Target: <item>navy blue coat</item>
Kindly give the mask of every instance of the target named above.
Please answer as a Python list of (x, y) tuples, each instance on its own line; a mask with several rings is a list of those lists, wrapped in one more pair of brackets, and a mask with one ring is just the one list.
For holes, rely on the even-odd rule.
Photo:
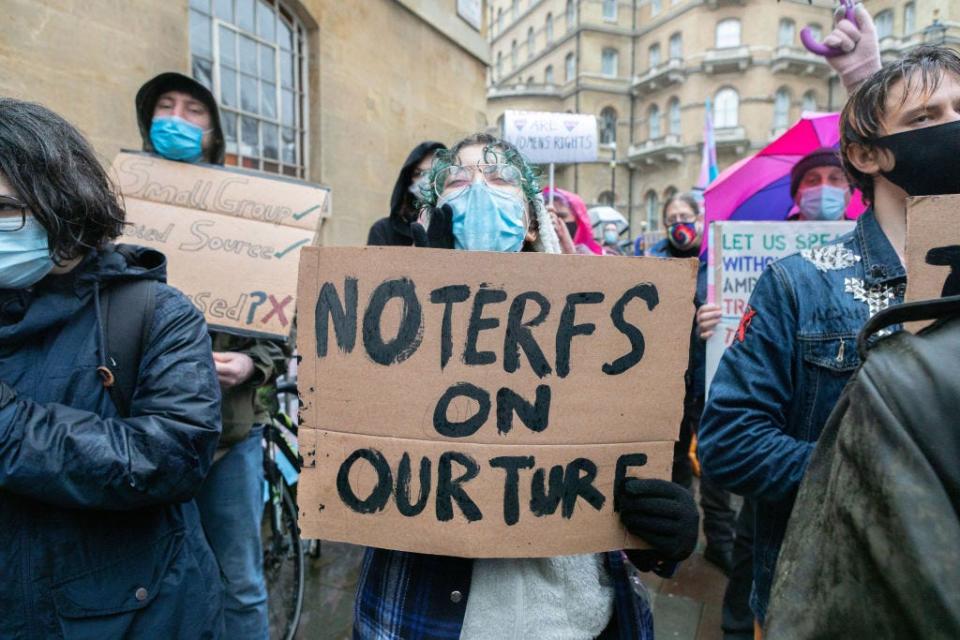
[[(181, 293), (165, 285), (165, 259), (159, 253), (140, 248), (132, 265), (110, 248), (89, 254), (69, 275), (49, 276), (29, 291), (0, 291), (0, 379), (16, 391), (16, 400), (0, 411), (0, 612), (0, 638), (218, 638), (222, 628), (221, 587), (218, 568), (201, 530), (193, 497), (210, 467), (220, 430), (220, 395), (204, 318)], [(131, 277), (155, 281), (156, 309), (143, 355), (130, 417), (121, 420), (96, 370), (105, 348), (96, 292)]]

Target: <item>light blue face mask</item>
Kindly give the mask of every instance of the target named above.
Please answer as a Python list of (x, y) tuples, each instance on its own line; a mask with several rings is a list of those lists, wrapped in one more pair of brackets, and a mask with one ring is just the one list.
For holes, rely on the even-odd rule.
[(19, 226), (20, 218), (0, 220), (0, 289), (25, 289), (37, 283), (50, 272), (54, 265), (49, 253), (47, 232), (32, 215), (26, 217), (24, 228), (14, 231), (5, 230)]
[(153, 148), (158, 154), (166, 159), (193, 163), (199, 161), (202, 157), (202, 140), (204, 132), (200, 127), (175, 116), (157, 116), (152, 121), (150, 133), (150, 138)]
[(799, 208), (804, 217), (809, 220), (824, 221), (836, 221), (843, 218), (846, 208), (846, 201), (847, 189), (829, 186), (819, 186), (806, 189), (801, 194)]
[(524, 224), (524, 202), (517, 196), (505, 193), (492, 188), (483, 181), (477, 181), (448, 200), (439, 203), (449, 205), (453, 209), (452, 226), (455, 249), (476, 251), (517, 252), (521, 250), (526, 232)]

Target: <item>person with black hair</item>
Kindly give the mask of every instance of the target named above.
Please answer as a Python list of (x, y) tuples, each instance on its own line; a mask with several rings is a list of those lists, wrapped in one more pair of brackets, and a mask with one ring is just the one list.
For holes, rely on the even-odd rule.
[[(230, 638), (264, 640), (268, 634), (267, 593), (262, 564), (261, 531), (263, 467), (262, 437), (264, 424), (271, 419), (269, 410), (260, 399), (258, 389), (271, 386), (286, 367), (285, 345), (269, 340), (218, 332), (211, 332), (213, 356), (223, 396), (222, 407), (223, 431), (214, 465), (197, 498), (204, 529), (220, 565), (224, 582), (226, 630)], [(178, 73), (161, 73), (143, 85), (137, 94), (135, 103), (144, 150), (174, 161), (224, 164), (226, 146), (217, 104), (211, 92), (197, 81)]]
[(412, 246), (414, 242), (410, 229), (410, 224), (416, 220), (420, 212), (420, 203), (423, 197), (422, 190), (427, 187), (425, 181), (437, 151), (447, 149), (444, 144), (434, 141), (426, 141), (417, 145), (410, 153), (402, 166), (392, 192), (390, 204), (390, 215), (375, 222), (370, 228), (367, 242), (367, 246)]
[[(0, 97), (0, 522), (0, 602), (6, 615), (0, 617), (0, 637), (219, 638), (224, 630), (219, 570), (205, 538), (193, 498), (211, 466), (220, 430), (219, 392), (205, 320), (184, 295), (165, 284), (165, 258), (153, 250), (111, 243), (123, 230), (125, 212), (93, 150), (74, 127), (43, 106)], [(134, 395), (122, 414), (111, 393), (117, 363), (107, 353), (106, 305), (115, 292), (132, 286), (150, 288), (154, 312), (145, 327)]]

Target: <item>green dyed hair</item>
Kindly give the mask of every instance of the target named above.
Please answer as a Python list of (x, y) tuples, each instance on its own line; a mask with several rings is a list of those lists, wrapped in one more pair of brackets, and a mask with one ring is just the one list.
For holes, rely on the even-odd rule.
[(511, 143), (486, 133), (477, 133), (461, 140), (450, 148), (438, 150), (434, 158), (426, 188), (421, 193), (420, 202), (424, 205), (432, 207), (437, 205), (438, 196), (433, 187), (437, 174), (456, 163), (459, 153), (463, 148), (478, 145), (484, 145), (483, 156), (485, 162), (496, 163), (501, 159), (519, 170), (521, 177), (521, 188), (530, 206), (531, 220), (536, 220), (532, 206), (540, 192), (539, 170), (528, 163), (516, 147)]

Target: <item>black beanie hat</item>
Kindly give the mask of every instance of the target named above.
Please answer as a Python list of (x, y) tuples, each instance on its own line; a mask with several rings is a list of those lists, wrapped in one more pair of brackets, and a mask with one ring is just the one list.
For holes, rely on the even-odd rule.
[(827, 166), (833, 166), (843, 168), (838, 150), (831, 147), (822, 147), (808, 154), (795, 164), (791, 171), (790, 192), (791, 198), (795, 198), (801, 181), (808, 170), (818, 167)]

